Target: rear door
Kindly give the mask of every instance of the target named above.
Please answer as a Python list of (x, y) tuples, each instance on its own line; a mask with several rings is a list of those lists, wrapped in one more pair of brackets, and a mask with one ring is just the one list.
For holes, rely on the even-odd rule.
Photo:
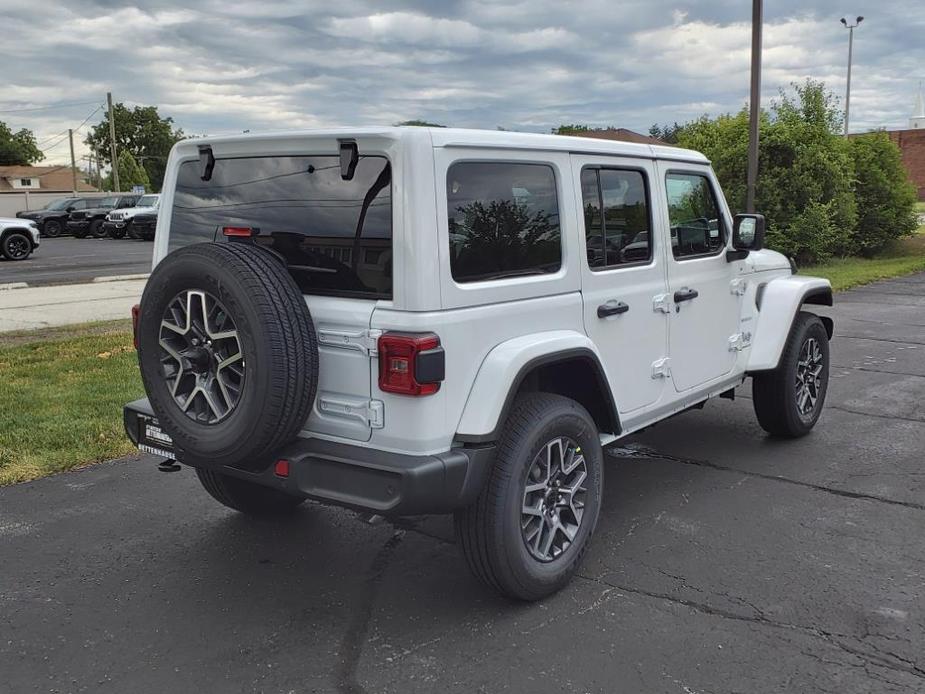
[(665, 389), (665, 373), (657, 370), (667, 351), (667, 314), (656, 306), (666, 291), (664, 257), (659, 248), (662, 238), (656, 231), (657, 218), (652, 200), (655, 169), (651, 161), (572, 154), (573, 176), (580, 184), (576, 192), (583, 215), (582, 293), (585, 329), (600, 351), (613, 386), (615, 399), (621, 418), (637, 416), (659, 401)]
[[(232, 157), (216, 157), (210, 180), (203, 181), (198, 160), (186, 161), (179, 166), (170, 219), (169, 251), (191, 243), (215, 241), (257, 243), (281, 258), (302, 291), (311, 313), (318, 338), (320, 365), (315, 406), (305, 425), (306, 433), (321, 434), (363, 441), (370, 439), (372, 429), (383, 425), (382, 403), (371, 399), (371, 376), (377, 333), (370, 330), (371, 317), (377, 305), (392, 298), (392, 227), (391, 166), (386, 156), (361, 155), (351, 180), (343, 180), (337, 155)], [(251, 229), (253, 237), (233, 240), (224, 236), (224, 228)], [(292, 374), (292, 378), (305, 378), (308, 374)]]

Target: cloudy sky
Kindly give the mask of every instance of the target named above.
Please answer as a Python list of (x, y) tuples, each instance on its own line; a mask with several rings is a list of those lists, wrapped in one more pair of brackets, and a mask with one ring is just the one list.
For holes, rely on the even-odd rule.
[[(106, 0), (0, 0), (4, 39), (0, 44), (0, 118), (13, 128), (33, 128), (51, 163), (65, 162), (69, 150), (58, 134), (78, 125), (112, 92), (116, 101), (156, 105), (188, 133), (207, 134), (353, 124), (388, 124), (415, 117), (457, 126), (544, 131), (564, 121), (625, 127), (644, 132), (653, 124), (736, 110), (747, 100), (751, 3), (746, 0), (545, 0), (509, 1), (341, 0), (332, 3), (309, 0), (159, 0), (134, 5)], [(867, 16), (856, 34), (852, 100), (852, 130), (905, 127), (920, 80), (925, 80), (925, 9), (919, 0), (852, 0), (836, 3), (820, 0), (771, 0), (765, 8), (763, 98), (766, 103), (791, 82), (809, 77), (823, 80), (839, 94), (844, 92), (848, 33), (837, 21), (846, 14)]]

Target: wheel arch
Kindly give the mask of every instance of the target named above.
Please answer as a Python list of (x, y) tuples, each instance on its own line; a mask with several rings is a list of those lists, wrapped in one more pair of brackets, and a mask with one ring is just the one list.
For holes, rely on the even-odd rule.
[[(834, 300), (831, 285), (827, 279), (801, 276), (775, 278), (762, 286), (756, 303), (758, 308), (757, 321), (747, 367), (749, 373), (773, 370), (777, 367), (793, 322), (804, 305), (833, 306)], [(819, 316), (825, 328), (828, 339), (832, 338), (835, 324), (830, 316)]]
[(30, 231), (27, 227), (11, 226), (0, 231), (0, 244), (4, 241), (8, 235), (15, 232), (19, 232), (25, 236), (30, 244), (30, 248), (34, 250), (35, 244)]
[(458, 424), (455, 440), (468, 444), (495, 442), (500, 436), (502, 426), (517, 396), (524, 392), (551, 392), (576, 400), (588, 410), (600, 431), (619, 435), (622, 429), (617, 408), (605, 369), (593, 343), (583, 334), (573, 332), (573, 336), (559, 335), (547, 339), (537, 336), (528, 336), (503, 343), (490, 352), (481, 366)]

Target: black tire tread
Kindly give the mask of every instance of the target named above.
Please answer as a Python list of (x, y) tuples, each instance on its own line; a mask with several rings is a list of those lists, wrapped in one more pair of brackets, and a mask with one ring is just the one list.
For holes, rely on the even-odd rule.
[[(501, 522), (497, 515), (514, 471), (514, 465), (506, 463), (516, 457), (520, 443), (531, 435), (535, 423), (551, 408), (567, 403), (578, 407), (591, 422), (591, 417), (573, 400), (557, 394), (538, 392), (519, 396), (505, 423), (493, 466), (484, 488), (474, 504), (456, 513), (455, 522), (457, 539), (470, 570), (479, 580), (496, 592), (519, 599), (535, 599), (541, 596), (530, 597), (530, 589), (519, 581), (504, 560), (493, 556), (491, 546), (497, 544), (491, 536), (493, 532), (500, 532)], [(572, 567), (579, 564), (590, 543), (593, 529), (573, 561)]]
[(296, 496), (210, 470), (196, 469), (197, 476), (205, 490), (215, 499), (225, 506), (245, 514), (255, 516), (274, 516), (292, 513), (305, 501), (304, 497)]
[[(268, 344), (275, 360), (270, 371), (271, 377), (270, 395), (261, 405), (261, 409), (273, 426), (262, 428), (251, 443), (247, 457), (261, 460), (294, 438), (307, 418), (314, 401), (318, 378), (318, 350), (316, 333), (302, 294), (284, 266), (273, 256), (258, 247), (236, 243), (204, 243), (189, 246), (174, 252), (205, 256), (236, 273), (254, 305), (261, 324), (254, 327)], [(152, 405), (161, 422), (167, 419), (152, 398)], [(155, 286), (159, 265), (147, 286)], [(151, 389), (146, 381), (146, 390), (150, 393)], [(181, 451), (188, 456), (195, 452)], [(143, 369), (143, 380), (147, 380)]]
[(825, 336), (825, 328), (817, 315), (801, 310), (795, 318), (789, 333), (777, 368), (771, 371), (759, 373), (753, 376), (753, 407), (760, 426), (771, 435), (784, 438), (794, 438), (807, 434), (808, 430), (793, 419), (793, 414), (790, 407), (791, 387), (787, 366), (797, 358), (796, 352), (803, 346), (801, 336), (816, 324)]

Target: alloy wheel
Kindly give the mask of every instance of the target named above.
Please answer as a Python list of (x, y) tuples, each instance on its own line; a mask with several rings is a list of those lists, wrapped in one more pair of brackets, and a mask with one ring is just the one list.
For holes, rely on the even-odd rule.
[(18, 234), (9, 238), (6, 244), (6, 255), (12, 260), (20, 260), (25, 258), (29, 255), (30, 249), (30, 245), (27, 239), (21, 235)]
[(163, 377), (176, 404), (190, 419), (203, 424), (214, 424), (226, 418), (238, 404), (243, 390), (245, 375), (245, 362), (243, 350), (235, 323), (222, 303), (215, 296), (200, 290), (186, 290), (177, 295), (167, 306), (159, 329), (159, 342)]
[(797, 409), (801, 416), (806, 417), (812, 414), (818, 401), (822, 383), (822, 374), (824, 367), (822, 351), (818, 342), (815, 338), (809, 337), (802, 344), (796, 370), (795, 395)]
[(546, 443), (532, 461), (526, 476), (521, 515), (522, 536), (527, 549), (534, 558), (542, 562), (550, 562), (560, 556), (575, 540), (583, 519), (587, 489), (584, 485), (588, 476), (587, 464), (579, 446), (568, 437), (558, 437)]

